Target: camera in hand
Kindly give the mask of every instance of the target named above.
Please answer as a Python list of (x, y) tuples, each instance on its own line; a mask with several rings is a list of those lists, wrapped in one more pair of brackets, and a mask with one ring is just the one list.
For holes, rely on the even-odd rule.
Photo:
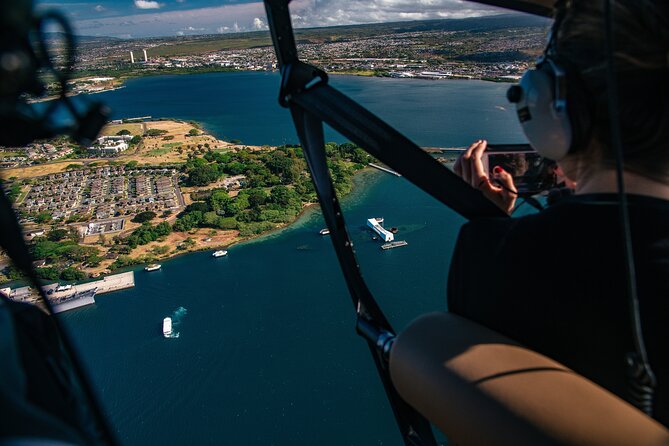
[(488, 172), (489, 178), (494, 179), (493, 168), (500, 167), (512, 175), (516, 187), (520, 196), (532, 196), (557, 187), (556, 163), (541, 156), (527, 144), (488, 144), (482, 160), (484, 169)]

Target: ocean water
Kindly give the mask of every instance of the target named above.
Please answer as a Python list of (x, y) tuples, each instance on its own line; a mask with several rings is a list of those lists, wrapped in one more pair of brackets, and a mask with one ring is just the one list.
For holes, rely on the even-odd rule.
[[(127, 82), (124, 89), (93, 95), (109, 105), (117, 118), (137, 116), (170, 117), (198, 121), (219, 138), (234, 139), (253, 145), (294, 143), (298, 141), (288, 110), (280, 107), (277, 101), (280, 77), (277, 73), (263, 72), (246, 72), (242, 73), (215, 73), (181, 76), (175, 75), (133, 79)], [(343, 76), (330, 76), (330, 83), (388, 122), (420, 145), (444, 147), (461, 146), (481, 138), (488, 138), (498, 143), (519, 142), (520, 128), (504, 96), (509, 84), (474, 81), (439, 81)], [(332, 130), (326, 132), (326, 140), (343, 142), (344, 138)]]
[[(160, 272), (135, 271), (136, 288), (96, 297), (96, 305), (62, 314), (122, 444), (273, 445), (402, 445), (401, 439), (366, 345), (354, 332), (354, 311), (328, 237), (317, 234), (324, 224), (318, 209), (312, 209), (286, 230), (229, 249), (229, 256), (215, 259), (207, 252), (185, 255), (163, 263)], [(371, 170), (357, 177), (355, 191), (343, 200), (345, 214), (365, 278), (391, 322), (398, 330), (423, 312), (445, 309), (446, 282), (450, 256), (463, 219), (401, 178)], [(297, 141), (286, 111), (277, 106), (278, 75), (263, 73), (215, 74), (133, 79), (125, 89), (97, 95), (116, 109), (116, 117), (150, 115), (199, 120), (214, 134), (257, 144)], [(482, 137), (501, 142), (523, 141), (512, 114), (502, 109), (505, 85), (470, 81), (437, 82), (347, 77), (333, 77), (331, 82), (424, 145), (459, 146)], [(399, 227), (398, 239), (407, 240), (408, 246), (383, 252), (364, 225), (368, 217), (385, 217), (387, 226)], [(177, 315), (179, 338), (164, 339), (161, 330), (163, 317)]]

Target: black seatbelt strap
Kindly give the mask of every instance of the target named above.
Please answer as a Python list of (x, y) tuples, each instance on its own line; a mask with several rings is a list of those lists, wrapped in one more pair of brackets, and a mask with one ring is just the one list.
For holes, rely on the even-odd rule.
[(473, 188), (453, 172), (385, 122), (319, 78), (318, 83), (306, 90), (288, 95), (287, 100), (292, 104), (296, 104), (329, 125), (373, 156), (392, 168), (411, 182), (436, 199), (468, 219), (475, 219), (483, 217), (508, 217), (508, 215), (483, 195), (480, 191)]
[(604, 18), (606, 35), (605, 47), (607, 56), (607, 68), (608, 108), (610, 120), (610, 135), (616, 159), (616, 179), (619, 203), (619, 220), (627, 281), (626, 286), (634, 350), (626, 355), (629, 395), (633, 404), (648, 415), (653, 416), (655, 390), (658, 382), (649, 362), (643, 334), (637, 283), (628, 204), (624, 183), (624, 153), (620, 128), (620, 119), (618, 91), (619, 85), (617, 79), (615, 67), (615, 40), (613, 10), (614, 6), (612, 0), (603, 0), (605, 16)]
[(429, 422), (403, 400), (398, 394), (391, 381), (388, 363), (388, 354), (394, 335), (393, 330), (365, 283), (360, 271), (337, 196), (328, 170), (324, 147), (323, 124), (321, 120), (306, 112), (296, 105), (291, 105), (290, 109), (305, 156), (319, 199), (322, 211), (344, 276), (357, 313), (357, 330), (367, 341), (378, 372), (406, 445), (417, 446), (436, 446)]
[[(53, 316), (53, 309), (41, 286), (32, 264), (32, 258), (24, 241), (22, 231), (19, 225), (17, 217), (8, 198), (0, 186), (0, 245), (11, 259), (15, 267), (30, 281), (32, 286), (37, 290), (49, 313)], [(114, 445), (118, 444), (108, 423), (90, 383), (75, 353), (66, 331), (57, 317), (52, 317), (53, 323), (60, 339), (75, 376), (86, 400), (87, 405), (96, 421), (99, 432), (100, 438), (89, 440), (109, 445)]]

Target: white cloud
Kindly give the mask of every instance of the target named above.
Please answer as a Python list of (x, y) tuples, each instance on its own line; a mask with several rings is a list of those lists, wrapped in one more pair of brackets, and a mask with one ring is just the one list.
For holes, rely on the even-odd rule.
[[(294, 27), (313, 27), (427, 19), (457, 18), (497, 14), (510, 11), (494, 7), (457, 0), (293, 0), (290, 5)], [(267, 29), (264, 7), (262, 2), (256, 1), (249, 3), (238, 3), (209, 7), (183, 10), (153, 11), (128, 16), (98, 19), (88, 19), (76, 21), (75, 26), (79, 34), (117, 35), (130, 32), (137, 37), (172, 35), (179, 30), (185, 31), (189, 26), (222, 33)], [(165, 5), (157, 0), (134, 0), (136, 7), (142, 9), (158, 9)], [(129, 21), (132, 25), (121, 25)]]
[(95, 11), (98, 12), (102, 12), (106, 10), (106, 8), (101, 5), (96, 5), (94, 8)]
[(179, 31), (175, 34), (178, 36), (183, 36), (185, 33), (183, 31)]
[(134, 4), (137, 8), (142, 9), (158, 9), (162, 6), (156, 1), (152, 0), (134, 0)]
[(258, 30), (264, 30), (268, 28), (264, 21), (260, 18), (256, 17), (253, 20), (253, 29)]
[(294, 0), (291, 4), (291, 11), (293, 22), (296, 27), (312, 27), (400, 21), (471, 17), (495, 14), (502, 12), (510, 12), (501, 9), (457, 0), (369, 0), (365, 1), (353, 0)]

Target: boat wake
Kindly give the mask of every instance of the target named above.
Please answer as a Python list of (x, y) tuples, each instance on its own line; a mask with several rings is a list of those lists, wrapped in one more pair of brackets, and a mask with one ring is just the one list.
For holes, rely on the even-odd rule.
[(180, 334), (176, 329), (178, 328), (180, 324), (187, 314), (187, 309), (183, 307), (180, 307), (174, 311), (171, 316), (172, 322), (172, 332), (169, 336), (169, 338), (179, 338)]

